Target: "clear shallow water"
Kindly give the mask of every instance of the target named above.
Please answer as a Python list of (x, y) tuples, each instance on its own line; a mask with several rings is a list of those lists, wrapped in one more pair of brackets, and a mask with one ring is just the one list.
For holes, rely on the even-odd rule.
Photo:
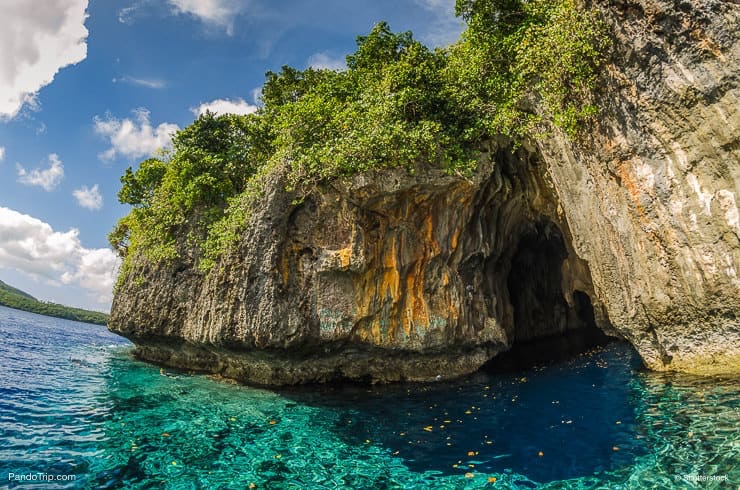
[[(628, 346), (616, 343), (563, 363), (512, 374), (480, 374), (455, 382), (421, 385), (314, 387), (271, 392), (178, 372), (165, 371), (130, 358), (130, 344), (101, 327), (45, 317), (0, 307), (0, 487), (23, 488), (23, 484), (8, 482), (8, 473), (76, 474), (77, 480), (57, 487), (84, 488), (247, 488), (251, 482), (261, 488), (736, 488), (740, 481), (740, 381), (641, 372), (639, 359)], [(694, 482), (676, 479), (678, 475), (727, 475), (728, 482)], [(47, 482), (26, 484), (27, 488), (53, 487)]]

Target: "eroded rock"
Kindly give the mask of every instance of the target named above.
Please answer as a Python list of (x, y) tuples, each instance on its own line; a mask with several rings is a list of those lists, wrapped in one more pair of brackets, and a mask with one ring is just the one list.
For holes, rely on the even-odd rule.
[(737, 84), (740, 49), (737, 27), (740, 23), (740, 8), (731, 2), (642, 0), (634, 2), (611, 1), (600, 4), (614, 31), (615, 43), (610, 64), (606, 68), (600, 102), (603, 109), (589, 137), (575, 143), (558, 136), (538, 143), (571, 230), (576, 253), (589, 263), (597, 300), (605, 306), (613, 326), (637, 348), (648, 367), (658, 370), (674, 370), (706, 374), (740, 372), (740, 228), (737, 221), (737, 198), (740, 181), (740, 101)]
[[(544, 173), (545, 167), (530, 149), (513, 152), (508, 143), (498, 143), (482, 158), (477, 175), (467, 179), (425, 167), (413, 174), (400, 169), (366, 173), (336, 181), (308, 195), (299, 205), (277, 175), (237, 249), (206, 276), (194, 271), (192, 264), (159, 265), (152, 271), (143, 259), (129, 274), (122, 292), (116, 296), (111, 326), (136, 342), (139, 357), (171, 365), (214, 372), (253, 383), (276, 384), (323, 381), (339, 377), (377, 381), (425, 380), (470, 373), (513, 342), (551, 335), (593, 323), (581, 311), (593, 291), (587, 265), (574, 254), (565, 223), (557, 213), (558, 205)], [(597, 304), (599, 325), (610, 329), (603, 307)]]

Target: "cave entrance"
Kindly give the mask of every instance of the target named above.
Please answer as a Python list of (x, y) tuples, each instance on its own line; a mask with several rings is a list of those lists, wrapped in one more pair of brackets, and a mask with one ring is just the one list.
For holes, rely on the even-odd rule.
[(596, 346), (607, 343), (609, 339), (597, 325), (593, 306), (589, 294), (580, 290), (570, 290), (563, 276), (564, 264), (569, 256), (563, 235), (557, 225), (544, 216), (526, 228), (517, 241), (512, 256), (506, 285), (512, 310), (511, 318), (513, 326), (510, 331), (511, 349), (490, 361), (486, 368), (497, 370), (525, 369), (534, 365), (564, 360)]

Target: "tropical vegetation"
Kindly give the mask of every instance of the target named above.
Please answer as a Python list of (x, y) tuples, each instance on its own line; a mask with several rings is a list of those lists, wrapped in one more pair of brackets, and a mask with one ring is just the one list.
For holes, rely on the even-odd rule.
[(608, 45), (608, 35), (596, 11), (584, 8), (574, 0), (457, 0), (456, 10), (469, 25), (458, 42), (444, 49), (431, 49), (414, 39), (410, 32), (394, 33), (386, 23), (377, 24), (368, 35), (357, 38), (357, 51), (347, 57), (345, 70), (283, 68), (266, 74), (259, 112), (246, 116), (205, 114), (174, 136), (172, 148), (125, 171), (118, 199), (134, 207), (109, 235), (112, 246), (125, 259), (120, 277), (127, 275), (131, 257), (144, 256), (153, 263), (187, 255), (207, 271), (238, 238), (246, 225), (251, 207), (261, 194), (265, 177), (276, 170), (285, 172), (288, 186), (300, 197), (330, 179), (376, 168), (401, 167), (413, 172), (420, 164), (431, 165), (464, 177), (475, 168), (482, 142), (499, 134), (518, 140), (541, 137), (556, 127), (573, 139), (598, 110), (592, 102), (598, 71)]

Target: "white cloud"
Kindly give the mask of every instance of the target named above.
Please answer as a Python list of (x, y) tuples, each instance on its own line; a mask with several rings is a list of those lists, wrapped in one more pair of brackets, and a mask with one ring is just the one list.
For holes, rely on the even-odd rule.
[(164, 89), (167, 85), (165, 81), (156, 79), (149, 79), (132, 77), (128, 76), (117, 78), (112, 78), (113, 83), (126, 83), (152, 89)]
[(73, 194), (80, 206), (92, 210), (98, 210), (102, 208), (103, 204), (103, 198), (99, 191), (99, 186), (96, 184), (91, 188), (84, 186), (79, 189), (74, 190)]
[(455, 16), (455, 0), (415, 0), (416, 3), (434, 15), (433, 20), (427, 24), (424, 32), (421, 32), (418, 38), (431, 45), (440, 47), (449, 45), (457, 41), (465, 26), (463, 20)]
[(49, 168), (43, 170), (38, 168), (28, 172), (21, 164), (16, 164), (18, 175), (18, 181), (26, 185), (40, 186), (47, 191), (51, 191), (59, 185), (64, 176), (64, 168), (62, 163), (57, 154), (49, 154), (48, 159), (50, 164)]
[(99, 157), (104, 160), (113, 160), (119, 155), (131, 158), (140, 158), (152, 155), (159, 149), (169, 147), (171, 143), (171, 135), (180, 129), (176, 124), (162, 123), (154, 128), (149, 121), (149, 111), (141, 108), (134, 111), (135, 116), (133, 120), (126, 118), (118, 120), (110, 115), (104, 120), (96, 116), (94, 120), (94, 131), (110, 140), (111, 148), (100, 154)]
[(1, 0), (0, 5), (0, 17), (2, 24), (0, 31), (0, 101), (0, 118), (8, 119), (16, 116), (25, 103), (34, 106), (38, 105), (36, 97), (39, 90), (53, 81), (54, 77), (59, 70), (69, 65), (75, 64), (85, 59), (87, 52), (86, 40), (88, 32), (84, 25), (88, 0), (46, 0), (42, 2), (15, 0)]
[(252, 89), (250, 93), (252, 97), (253, 102), (257, 105), (260, 106), (262, 105), (262, 90), (261, 86), (256, 88)]
[(190, 15), (209, 25), (225, 28), (228, 35), (232, 35), (234, 19), (244, 8), (249, 3), (244, 0), (167, 0), (175, 14), (181, 14)]
[(1, 146), (0, 147), (0, 161), (3, 161), (5, 157), (5, 151), (6, 153), (5, 147)]
[(124, 24), (128, 24), (132, 23), (132, 18), (138, 7), (138, 4), (128, 7), (121, 8), (118, 12), (118, 21)]
[(119, 266), (119, 260), (109, 248), (87, 249), (80, 247), (76, 258), (76, 262), (71, 270), (65, 271), (61, 276), (62, 284), (76, 284), (96, 294), (97, 302), (104, 303), (110, 301), (115, 274)]
[(455, 0), (415, 0), (416, 3), (429, 10), (433, 10), (450, 11), (454, 14)]
[(223, 99), (217, 99), (209, 102), (203, 103), (196, 108), (191, 108), (191, 111), (197, 116), (205, 113), (207, 110), (216, 114), (237, 114), (242, 115), (254, 113), (258, 110), (258, 107), (250, 104), (241, 98), (238, 98), (233, 100)]
[(307, 63), (311, 67), (317, 69), (325, 69), (341, 71), (347, 69), (346, 65), (345, 58), (341, 57), (332, 57), (323, 51), (310, 56)]
[(108, 248), (90, 249), (83, 247), (78, 236), (78, 230), (72, 229), (66, 232), (54, 231), (50, 225), (38, 219), (4, 207), (0, 207), (0, 268), (14, 269), (49, 284), (60, 284), (77, 285), (87, 290), (102, 304), (110, 301), (114, 281), (119, 261), (113, 252)]

